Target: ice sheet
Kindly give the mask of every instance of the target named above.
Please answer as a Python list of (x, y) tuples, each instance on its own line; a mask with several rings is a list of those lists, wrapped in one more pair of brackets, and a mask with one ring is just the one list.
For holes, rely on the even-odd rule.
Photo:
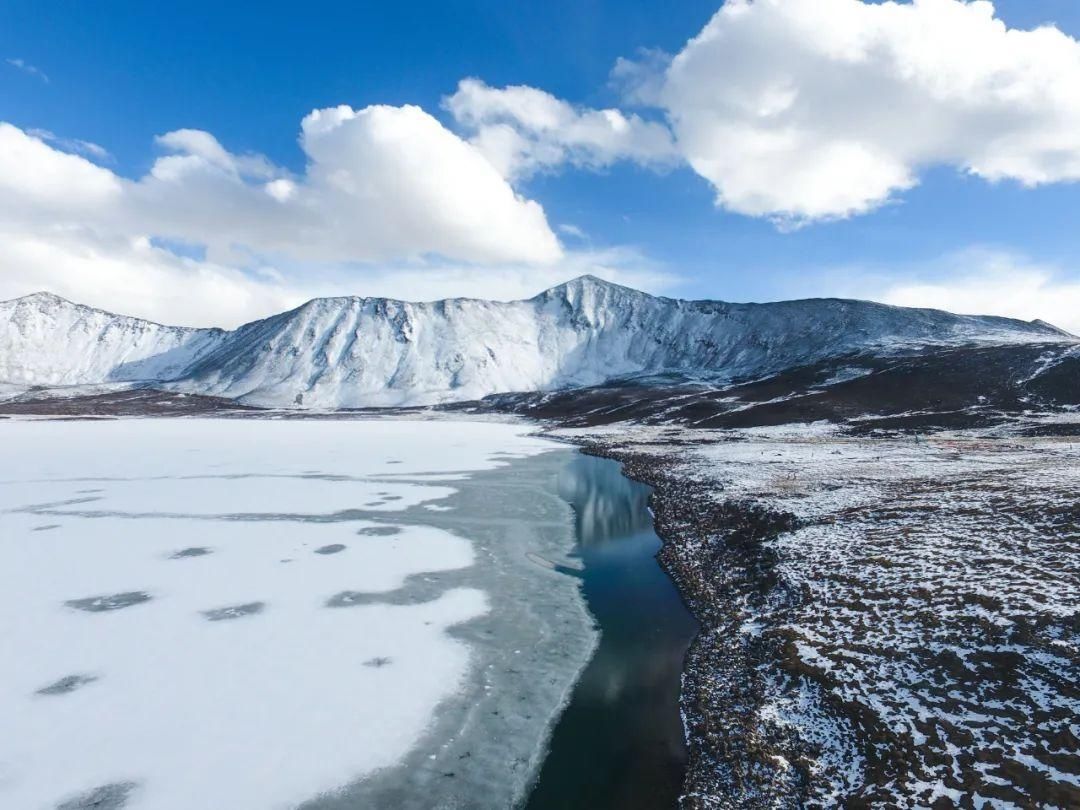
[[(448, 484), (407, 478), (495, 468), (506, 460), (553, 448), (519, 425), (408, 421), (123, 420), (114, 422), (0, 422), (0, 624), (0, 729), (0, 807), (94, 806), (178, 810), (196, 807), (289, 808), (399, 761), (426, 735), (439, 704), (461, 688), (470, 666), (470, 646), (446, 630), (487, 612), (490, 598), (476, 587), (448, 587), (431, 600), (390, 599), (409, 579), (465, 569), (476, 560), (472, 542), (441, 527), (392, 522), (407, 507), (438, 502), (454, 491)], [(363, 598), (335, 601), (344, 592)]]

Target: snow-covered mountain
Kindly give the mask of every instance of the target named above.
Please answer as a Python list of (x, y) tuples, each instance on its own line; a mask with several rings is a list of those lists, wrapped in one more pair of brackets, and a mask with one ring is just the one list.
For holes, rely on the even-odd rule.
[(218, 329), (194, 329), (165, 326), (141, 319), (121, 316), (73, 303), (49, 293), (37, 293), (0, 304), (0, 382), (28, 385), (57, 386), (93, 384), (107, 382), (172, 380), (180, 377), (195, 361), (224, 340), (227, 333)]
[(467, 299), (420, 303), (358, 297), (315, 299), (291, 311), (242, 326), (231, 332), (166, 327), (75, 305), (54, 296), (39, 294), (0, 304), (0, 380), (20, 384), (92, 384), (114, 381), (147, 381), (190, 392), (223, 396), (254, 405), (324, 408), (420, 404), (477, 399), (493, 393), (552, 390), (593, 385), (627, 377), (672, 376), (684, 379), (719, 380), (766, 375), (808, 363), (864, 351), (901, 351), (919, 346), (1076, 341), (1073, 337), (1045, 323), (892, 307), (868, 302), (824, 299), (762, 304), (741, 304), (661, 298), (586, 276), (552, 288), (531, 299), (506, 303)]

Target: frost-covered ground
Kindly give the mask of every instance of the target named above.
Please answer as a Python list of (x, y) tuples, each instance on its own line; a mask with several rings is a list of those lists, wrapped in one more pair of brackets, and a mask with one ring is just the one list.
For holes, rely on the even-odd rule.
[[(448, 772), (439, 755), (453, 744), (478, 752), (475, 772), (458, 762), (459, 781), (480, 780), (503, 802), (523, 788), (552, 717), (596, 640), (573, 580), (528, 562), (517, 546), (539, 531), (546, 543), (529, 544), (555, 559), (573, 543), (568, 508), (552, 493), (503, 490), (486, 524), (476, 480), (501, 475), (507, 488), (529, 474), (544, 478), (566, 453), (517, 425), (477, 422), (147, 419), (127, 420), (0, 422), (0, 729), (0, 806), (7, 808), (261, 809), (344, 801), (372, 772), (389, 773), (411, 757)], [(462, 708), (526, 701), (529, 717), (501, 753), (515, 752), (521, 765), (483, 769), (489, 739), (507, 733), (498, 711), (478, 722)], [(511, 600), (538, 595), (516, 638), (492, 613), (518, 618)], [(517, 683), (505, 659), (528, 663), (544, 682), (501, 694)], [(436, 784), (414, 802), (431, 801), (442, 789)], [(543, 505), (539, 518), (521, 504)]]
[(706, 625), (692, 653), (683, 693), (693, 746), (687, 807), (1079, 807), (1080, 792), (1080, 440), (1067, 436), (1025, 437), (1032, 425), (1019, 423), (996, 430), (854, 438), (824, 424), (709, 432), (633, 425), (568, 432), (617, 456), (659, 488), (658, 516), (667, 544), (664, 559)]

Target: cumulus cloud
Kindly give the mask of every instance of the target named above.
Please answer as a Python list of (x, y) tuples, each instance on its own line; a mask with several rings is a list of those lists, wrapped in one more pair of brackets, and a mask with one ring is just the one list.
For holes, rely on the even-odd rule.
[(870, 3), (859, 0), (728, 0), (699, 34), (690, 41), (658, 78), (623, 61), (616, 72), (632, 79), (638, 98), (664, 107), (676, 135), (679, 149), (691, 166), (715, 187), (718, 204), (732, 211), (795, 223), (860, 214), (878, 207), (917, 183), (921, 169), (944, 164), (991, 181), (1012, 180), (1031, 186), (1080, 178), (1080, 43), (1050, 25), (1029, 31), (1008, 28), (986, 0), (914, 0), (910, 3)]
[(416, 107), (337, 108), (315, 111), (302, 122), (301, 145), (308, 159), (304, 173), (295, 176), (258, 155), (235, 155), (207, 132), (180, 129), (157, 139), (163, 154), (144, 177), (126, 178), (60, 147), (56, 138), (0, 123), (0, 300), (44, 289), (83, 303), (169, 323), (231, 326), (287, 308), (316, 295), (379, 294), (424, 301), (450, 295), (521, 297), (585, 272), (658, 289), (666, 277), (633, 251), (564, 251), (538, 203), (522, 198), (479, 151)]
[(358, 111), (345, 107), (317, 111), (304, 119), (302, 143), (310, 159), (307, 182), (299, 186), (296, 205), (317, 212), (322, 223), (345, 223), (350, 253), (375, 246), (376, 258), (405, 253), (408, 246), (423, 245), (423, 252), (476, 261), (514, 261), (551, 262), (561, 257), (561, 249), (538, 203), (521, 198), (475, 147), (456, 137), (423, 110), (410, 106), (399, 108), (377, 106)]
[(658, 167), (671, 165), (677, 157), (670, 131), (663, 123), (646, 120), (635, 114), (628, 115), (616, 109), (595, 109), (576, 107), (544, 91), (526, 86), (494, 88), (477, 79), (466, 79), (460, 82), (456, 92), (444, 100), (444, 105), (459, 125), (471, 134), (471, 141), (506, 178), (519, 178), (566, 164), (592, 169), (606, 168), (620, 159)]
[(1010, 29), (987, 0), (914, 0), (905, 3), (856, 0), (727, 0), (703, 29), (674, 57), (650, 49), (616, 62), (610, 79), (628, 105), (654, 110), (660, 121), (617, 110), (580, 108), (527, 85), (494, 88), (477, 79), (465, 79), (443, 104), (473, 143), (506, 178), (516, 179), (567, 165), (598, 170), (623, 159), (654, 167), (684, 162), (714, 186), (718, 206), (745, 215), (770, 218), (785, 227), (867, 213), (899, 197), (931, 166), (948, 166), (991, 182), (1014, 181), (1029, 186), (1080, 179), (1080, 42), (1049, 25), (1030, 30)]
[(260, 156), (231, 154), (208, 133), (184, 130), (163, 135), (158, 142), (175, 153), (159, 158), (147, 176), (130, 186), (130, 201), (154, 219), (145, 228), (156, 234), (206, 243), (214, 256), (228, 259), (237, 248), (315, 261), (385, 261), (434, 254), (457, 260), (481, 262), (509, 261), (550, 262), (558, 259), (562, 251), (539, 203), (522, 198), (476, 149), (417, 107), (374, 106), (358, 110), (343, 106), (311, 112), (302, 122), (300, 143), (309, 161), (304, 176), (292, 177)]
[(519, 261), (540, 263), (556, 261), (562, 251), (539, 203), (522, 198), (477, 150), (417, 107), (375, 107), (358, 110), (342, 107), (312, 112), (302, 123), (301, 145), (309, 159), (305, 174), (294, 178), (259, 155), (232, 155), (209, 133), (185, 129), (160, 136), (158, 144), (171, 152), (158, 159), (145, 177), (128, 180), (79, 156), (64, 152), (9, 124), (0, 125), (0, 210), (25, 220), (61, 223), (183, 240), (206, 246), (212, 258), (235, 261), (241, 255), (283, 256), (299, 261), (384, 261), (433, 255), (469, 262)]
[(16, 218), (55, 223), (80, 219), (119, 206), (124, 195), (124, 182), (111, 172), (79, 156), (51, 147), (42, 140), (6, 123), (0, 123), (0, 212), (8, 219)]
[(281, 173), (265, 157), (256, 154), (236, 155), (229, 153), (211, 133), (192, 129), (180, 129), (158, 136), (155, 140), (158, 145), (168, 151), (174, 153), (174, 157), (166, 157), (157, 161), (153, 170), (160, 176), (171, 173), (181, 174), (183, 165), (203, 163), (221, 170), (232, 176), (256, 179), (270, 179)]

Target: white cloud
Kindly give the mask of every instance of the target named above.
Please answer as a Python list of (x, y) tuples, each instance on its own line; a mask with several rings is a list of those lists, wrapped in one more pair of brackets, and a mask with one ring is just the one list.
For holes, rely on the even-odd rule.
[(284, 203), (291, 199), (295, 196), (297, 189), (296, 183), (286, 178), (279, 178), (269, 182), (264, 186), (264, 190), (273, 198), (279, 202)]
[(615, 63), (611, 79), (627, 104), (655, 109), (666, 119), (662, 122), (617, 110), (578, 108), (539, 89), (525, 86), (494, 88), (477, 79), (466, 79), (443, 103), (476, 147), (511, 180), (567, 165), (600, 170), (622, 159), (656, 167), (684, 161), (713, 185), (719, 206), (741, 214), (771, 218), (784, 227), (868, 213), (918, 184), (921, 173), (933, 166), (949, 166), (992, 182), (1007, 180), (1030, 186), (1080, 179), (1080, 42), (1050, 25), (1031, 30), (1009, 29), (988, 0), (913, 0), (907, 3), (854, 0), (727, 0), (704, 28), (674, 57), (649, 49)]
[(418, 107), (375, 106), (356, 111), (346, 106), (314, 111), (303, 120), (300, 143), (309, 160), (304, 176), (292, 177), (260, 156), (230, 154), (208, 133), (183, 129), (160, 137), (158, 142), (176, 153), (159, 158), (148, 175), (129, 187), (131, 204), (150, 219), (143, 227), (154, 234), (204, 243), (219, 260), (231, 259), (237, 249), (310, 261), (385, 261), (434, 255), (471, 262), (522, 261), (542, 263), (558, 260), (562, 251), (539, 203), (521, 198), (476, 150)]
[(353, 262), (395, 260), (435, 255), (466, 262), (556, 262), (562, 249), (538, 203), (521, 198), (476, 149), (416, 107), (379, 107), (356, 110), (346, 107), (315, 111), (303, 120), (301, 144), (309, 159), (305, 175), (294, 179), (259, 155), (232, 155), (209, 133), (184, 129), (161, 136), (157, 142), (173, 152), (157, 159), (147, 176), (127, 180), (74, 154), (63, 152), (9, 124), (0, 124), (0, 211), (24, 221), (84, 226), (110, 232), (177, 239), (206, 246), (212, 259), (235, 262), (242, 255), (284, 257), (294, 260)]
[(388, 295), (416, 301), (449, 296), (521, 298), (585, 272), (657, 290), (672, 280), (637, 253), (627, 250), (564, 252), (537, 203), (522, 199), (476, 149), (417, 108), (376, 107), (359, 110), (342, 107), (314, 112), (304, 120), (301, 142), (309, 161), (303, 176), (293, 176), (258, 155), (233, 155), (209, 134), (185, 129), (162, 136), (158, 143), (167, 151), (143, 178), (128, 179), (10, 125), (0, 123), (0, 300), (44, 289), (85, 304), (168, 323), (229, 327), (291, 307), (317, 295)]
[(587, 273), (641, 289), (662, 293), (678, 281), (634, 251), (623, 249), (571, 252), (553, 266), (511, 265), (478, 266), (440, 263), (407, 263), (382, 266), (333, 266), (306, 267), (301, 271), (262, 266), (247, 270), (181, 256), (142, 237), (103, 236), (87, 228), (44, 228), (37, 232), (0, 226), (0, 301), (45, 289), (75, 302), (173, 325), (232, 327), (292, 308), (313, 297), (360, 295), (427, 301), (460, 296), (504, 300), (530, 297), (543, 289)]
[(304, 288), (224, 266), (182, 258), (142, 238), (107, 235), (79, 227), (42, 228), (37, 232), (0, 225), (0, 301), (43, 290), (53, 292), (78, 303), (174, 325), (230, 327), (295, 306), (312, 296)]
[(1080, 334), (1080, 277), (1053, 264), (1041, 263), (1019, 254), (989, 249), (971, 249), (951, 254), (930, 262), (894, 267), (888, 274), (877, 268), (847, 268), (802, 281), (803, 287), (840, 296), (873, 300), (900, 306), (933, 308), (965, 314), (997, 315), (1027, 320), (1041, 319), (1075, 334)]
[(477, 79), (466, 79), (460, 82), (456, 92), (444, 100), (444, 105), (460, 125), (471, 133), (471, 140), (507, 178), (519, 178), (567, 164), (593, 169), (604, 168), (622, 159), (657, 167), (670, 166), (677, 157), (670, 132), (665, 125), (614, 109), (593, 109), (576, 107), (541, 90), (525, 86), (494, 88)]
[(773, 217), (791, 224), (869, 212), (917, 183), (921, 169), (945, 164), (992, 181), (1014, 180), (1027, 185), (1080, 180), (1080, 43), (1051, 26), (1026, 31), (1007, 28), (990, 2), (955, 0), (871, 3), (849, 0), (729, 0), (672, 61), (660, 80), (624, 61), (617, 65), (616, 77), (630, 80), (637, 99), (664, 107), (687, 162), (716, 188), (718, 205), (743, 214)]
[(57, 149), (11, 125), (0, 122), (0, 214), (54, 222), (76, 219), (119, 206), (123, 196), (124, 182), (110, 171), (100, 167), (81, 157)]
[(36, 77), (46, 84), (50, 83), (49, 77), (40, 69), (21, 58), (7, 58), (6, 63), (29, 75)]
[(182, 175), (181, 166), (201, 161), (233, 176), (258, 179), (272, 178), (281, 173), (262, 155), (234, 155), (228, 152), (213, 135), (205, 131), (190, 129), (180, 129), (161, 135), (155, 139), (158, 145), (171, 152), (176, 153), (175, 157), (168, 157), (157, 160), (153, 172), (161, 175)]
[(543, 263), (558, 260), (562, 252), (539, 203), (521, 198), (475, 147), (458, 138), (420, 108), (374, 106), (357, 111), (344, 107), (314, 112), (303, 121), (302, 144), (310, 159), (306, 182), (300, 185), (293, 208), (315, 213), (324, 237), (341, 240), (343, 250), (325, 252), (323, 258), (353, 257), (366, 250), (373, 260), (426, 253), (479, 262), (522, 261)]

